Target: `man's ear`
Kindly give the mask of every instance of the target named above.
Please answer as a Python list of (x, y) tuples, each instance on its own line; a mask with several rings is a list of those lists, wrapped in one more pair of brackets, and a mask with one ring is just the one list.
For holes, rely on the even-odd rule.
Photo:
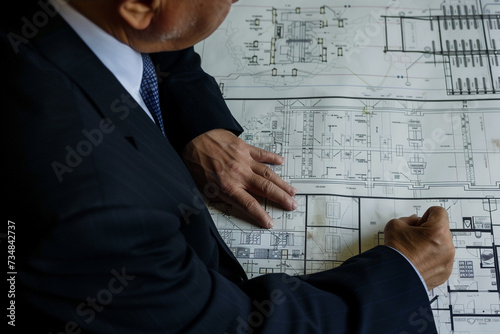
[(150, 24), (155, 13), (155, 10), (159, 4), (159, 1), (155, 0), (123, 0), (119, 6), (119, 14), (129, 25), (135, 29), (140, 30), (147, 28)]

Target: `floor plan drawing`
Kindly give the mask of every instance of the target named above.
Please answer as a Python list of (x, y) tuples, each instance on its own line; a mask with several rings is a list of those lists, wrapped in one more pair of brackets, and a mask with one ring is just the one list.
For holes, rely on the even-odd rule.
[[(217, 32), (196, 48), (203, 57), (203, 65), (218, 63), (225, 66), (210, 68), (211, 73), (217, 80), (225, 97), (234, 98), (351, 96), (374, 98), (440, 99), (445, 97), (460, 99), (464, 95), (473, 95), (477, 99), (493, 99), (500, 88), (500, 67), (499, 63), (500, 29), (497, 2), (471, 0), (438, 2), (429, 0), (416, 2), (401, 0), (352, 1), (327, 5), (317, 1), (276, 1), (272, 3), (262, 1), (243, 2), (233, 7), (228, 18)], [(222, 46), (226, 49), (224, 53), (218, 52)]]
[(315, 272), (332, 268), (339, 265), (350, 257), (360, 253), (359, 235), (358, 200), (346, 197), (310, 195), (304, 196), (298, 195), (296, 199), (300, 206), (293, 212), (284, 212), (280, 209), (273, 208), (269, 203), (264, 204), (274, 220), (276, 227), (272, 230), (264, 230), (248, 223), (231, 214), (230, 209), (224, 204), (216, 202), (210, 205), (211, 212), (214, 220), (223, 238), (239, 260), (251, 278), (265, 273), (284, 272), (294, 275)]
[(361, 218), (363, 222), (369, 222), (363, 232), (367, 242), (366, 247), (368, 248), (381, 241), (380, 235), (374, 239), (375, 231), (383, 226), (377, 226), (380, 219), (377, 208), (383, 205), (389, 212), (385, 218), (402, 216), (409, 212), (419, 215), (430, 205), (438, 205), (447, 209), (450, 220), (450, 228), (456, 250), (455, 261), (452, 275), (446, 283), (432, 290), (429, 295), (437, 324), (440, 333), (496, 333), (500, 327), (500, 276), (498, 256), (500, 249), (499, 242), (500, 220), (499, 199), (436, 199), (414, 200), (395, 200), (392, 205), (392, 209), (387, 199), (367, 199), (360, 202), (367, 205), (363, 208)]
[(215, 201), (208, 202), (210, 212), (221, 235), (250, 277), (279, 272), (295, 275), (308, 274), (337, 267), (349, 258), (384, 242), (384, 226), (390, 219), (413, 214), (421, 215), (431, 206), (441, 206), (447, 210), (456, 253), (452, 275), (446, 283), (428, 293), (439, 333), (479, 334), (500, 332), (500, 40), (500, 3), (496, 0), (454, 0), (434, 1), (386, 0), (335, 2), (288, 0), (274, 1), (254, 0), (235, 3), (226, 20), (212, 36), (194, 47), (202, 58), (202, 67), (215, 78), (229, 108), (244, 130), (240, 137), (250, 144), (284, 156), (286, 164), (270, 168), (298, 189), (296, 211), (289, 212), (266, 200), (259, 201), (275, 222), (274, 229), (266, 230), (251, 224), (230, 205)]
[(481, 197), (498, 195), (500, 187), (500, 168), (491, 168), (491, 166), (500, 166), (500, 150), (495, 140), (499, 136), (495, 121), (499, 118), (498, 101), (466, 102), (420, 102), (353, 99), (292, 99), (288, 100), (231, 100), (226, 102), (245, 129), (242, 138), (248, 143), (282, 155), (286, 158), (287, 164), (274, 168), (277, 173), (304, 193), (329, 193), (360, 196), (409, 197), (447, 196), (451, 193), (463, 196)]
[[(495, 94), (499, 93), (500, 81), (499, 51), (496, 47), (500, 41), (500, 19), (498, 14), (485, 14), (482, 7), (471, 1), (462, 3), (458, 2), (447, 5), (443, 4), (440, 13), (436, 10), (430, 10), (427, 15), (413, 16), (384, 16), (386, 44), (383, 52), (391, 52), (419, 54), (423, 57), (432, 58), (432, 65), (442, 64), (446, 86), (447, 95)], [(410, 77), (409, 73), (414, 70), (409, 66), (406, 70), (406, 78)], [(411, 84), (408, 78), (407, 84)]]
[(350, 197), (327, 195), (297, 195), (299, 207), (295, 212), (284, 212), (265, 202), (263, 206), (269, 211), (275, 222), (275, 229), (264, 230), (235, 217), (223, 203), (211, 203), (210, 207), (213, 218), (223, 238), (247, 272), (249, 278), (268, 273), (283, 272), (293, 275), (308, 274), (336, 267), (352, 256), (383, 243), (383, 229), (387, 221), (393, 218), (413, 214), (421, 215), (430, 206), (442, 206), (447, 210), (450, 218), (450, 228), (456, 250), (455, 261), (452, 275), (446, 283), (430, 291), (429, 296), (438, 328), (440, 333), (497, 333), (500, 325), (500, 264), (498, 257), (500, 250), (500, 199), (492, 198), (447, 199), (441, 198), (413, 199), (397, 199)]

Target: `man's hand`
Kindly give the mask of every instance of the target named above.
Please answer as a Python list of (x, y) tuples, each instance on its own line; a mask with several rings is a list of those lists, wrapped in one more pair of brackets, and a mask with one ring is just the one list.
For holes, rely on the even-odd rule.
[(278, 204), (287, 210), (296, 210), (297, 204), (293, 197), (297, 190), (285, 182), (264, 163), (283, 165), (284, 158), (276, 154), (257, 148), (246, 143), (229, 131), (221, 129), (216, 129), (207, 132), (197, 137), (187, 144), (182, 154), (183, 159), (199, 188), (203, 189), (208, 183), (214, 183), (219, 187), (218, 197), (227, 202), (234, 205), (248, 215), (251, 221), (266, 228), (272, 228), (272, 219), (259, 203), (251, 194), (265, 197)]
[(435, 206), (428, 209), (420, 219), (415, 215), (392, 220), (387, 223), (384, 230), (385, 236), (385, 245), (395, 248), (407, 257), (421, 274), (429, 290), (433, 289), (446, 281), (451, 274), (453, 266), (455, 251), (449, 226), (449, 221), (447, 211), (441, 207)]

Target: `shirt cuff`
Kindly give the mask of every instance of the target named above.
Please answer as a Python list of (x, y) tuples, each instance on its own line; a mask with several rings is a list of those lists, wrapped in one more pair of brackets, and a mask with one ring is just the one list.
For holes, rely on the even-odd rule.
[(398, 250), (390, 246), (384, 245), (384, 246), (392, 249), (398, 253), (406, 259), (412, 267), (420, 279), (422, 283), (422, 284), (426, 291), (429, 291), (425, 282), (425, 281), (419, 272), (410, 260), (403, 254)]

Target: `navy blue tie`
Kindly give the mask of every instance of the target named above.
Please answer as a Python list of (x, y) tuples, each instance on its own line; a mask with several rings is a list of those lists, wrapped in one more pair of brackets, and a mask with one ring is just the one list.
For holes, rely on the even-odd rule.
[(164, 127), (161, 112), (159, 100), (158, 86), (157, 77), (154, 66), (150, 57), (149, 54), (142, 53), (143, 65), (143, 72), (141, 84), (140, 89), (140, 93), (153, 118), (163, 134), (165, 135)]

